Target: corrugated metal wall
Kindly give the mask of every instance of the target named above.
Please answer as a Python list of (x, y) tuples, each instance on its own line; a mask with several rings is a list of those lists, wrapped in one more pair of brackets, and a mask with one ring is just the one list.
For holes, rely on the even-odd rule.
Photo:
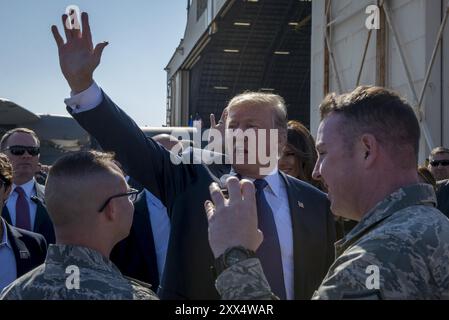
[[(358, 0), (331, 0), (330, 5), (330, 18), (326, 17), (326, 0), (313, 0), (312, 4), (311, 101), (311, 130), (315, 135), (319, 122), (318, 107), (326, 92), (325, 77), (326, 56), (325, 43), (325, 26), (328, 21), (333, 22), (330, 27), (330, 45), (343, 92), (350, 91), (355, 87), (369, 30), (364, 25), (369, 15), (365, 13), (366, 7), (378, 1)], [(390, 19), (396, 31), (416, 94), (419, 98), (423, 86), (426, 72), (444, 13), (447, 0), (390, 0), (386, 2), (390, 12)], [(449, 144), (449, 132), (448, 59), (442, 59), (448, 54), (449, 28), (446, 25), (443, 44), (437, 55), (426, 92), (424, 101), (425, 119), (430, 131), (430, 136), (435, 146)], [(415, 95), (411, 88), (391, 29), (386, 25), (386, 44), (385, 82), (386, 86), (398, 91), (406, 97), (412, 105), (416, 105)], [(373, 30), (359, 84), (375, 84), (380, 71), (377, 61), (376, 30)], [(328, 59), (329, 78), (329, 91), (339, 91), (338, 81), (332, 65), (332, 59)], [(423, 139), (420, 157), (421, 161), (426, 157), (429, 151)], [(440, 54), (445, 49), (445, 55)]]

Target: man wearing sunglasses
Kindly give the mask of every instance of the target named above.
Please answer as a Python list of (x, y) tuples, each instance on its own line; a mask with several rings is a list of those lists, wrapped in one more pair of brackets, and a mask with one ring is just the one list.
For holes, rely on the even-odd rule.
[(55, 243), (55, 238), (53, 225), (49, 217), (43, 201), (45, 192), (45, 187), (37, 183), (35, 179), (35, 174), (39, 169), (40, 142), (35, 132), (29, 129), (23, 128), (15, 128), (5, 133), (0, 142), (0, 148), (1, 152), (5, 153), (13, 167), (13, 183), (11, 193), (3, 210), (2, 215), (8, 223), (20, 228), (38, 233), (43, 235), (48, 243)]
[(123, 276), (119, 270), (109, 259), (112, 248), (120, 241), (128, 236), (133, 219), (133, 203), (138, 191), (130, 189), (120, 168), (113, 162), (113, 155), (92, 151), (90, 152), (80, 152), (62, 157), (52, 167), (48, 175), (45, 199), (56, 231), (56, 243), (49, 246), (47, 256), (43, 264), (15, 281), (2, 292), (0, 299), (49, 300), (73, 299), (77, 300), (156, 299), (155, 295), (146, 284)]
[(433, 175), (437, 181), (437, 206), (439, 210), (449, 217), (449, 149), (442, 147), (437, 147), (432, 150), (428, 160), (428, 168)]
[(428, 168), (434, 176), (437, 181), (449, 179), (449, 149), (442, 147), (437, 147), (431, 151), (431, 153), (429, 157), (429, 161)]

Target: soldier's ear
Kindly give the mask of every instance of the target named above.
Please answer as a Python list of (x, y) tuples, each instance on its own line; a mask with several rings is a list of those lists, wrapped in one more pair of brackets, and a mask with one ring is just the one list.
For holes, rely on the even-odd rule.
[(371, 134), (363, 134), (360, 140), (361, 144), (361, 148), (360, 152), (365, 167), (370, 167), (373, 163), (377, 156), (378, 150), (379, 150), (378, 146), (378, 142), (375, 136)]
[(103, 211), (105, 217), (108, 221), (112, 221), (116, 220), (117, 210), (114, 200), (113, 198), (111, 201), (109, 201), (107, 205)]

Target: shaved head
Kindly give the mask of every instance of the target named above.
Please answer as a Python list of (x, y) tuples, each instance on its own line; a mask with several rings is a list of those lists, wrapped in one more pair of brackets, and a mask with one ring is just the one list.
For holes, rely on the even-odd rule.
[(122, 171), (113, 161), (113, 155), (96, 152), (84, 152), (64, 157), (57, 161), (50, 171), (46, 185), (45, 200), (50, 215), (56, 228), (60, 227), (81, 226), (87, 227), (95, 223), (96, 219), (95, 214), (102, 205), (102, 201), (112, 194), (119, 192), (120, 184), (124, 179)]

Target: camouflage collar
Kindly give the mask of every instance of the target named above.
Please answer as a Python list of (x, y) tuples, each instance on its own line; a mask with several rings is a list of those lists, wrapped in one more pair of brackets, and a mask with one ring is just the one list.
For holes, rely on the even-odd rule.
[(389, 195), (368, 212), (356, 226), (342, 239), (335, 244), (337, 254), (340, 255), (344, 250), (361, 237), (370, 229), (396, 212), (405, 208), (416, 205), (436, 206), (436, 197), (435, 192), (432, 186), (427, 184), (415, 184), (410, 186), (401, 188)]
[(65, 269), (69, 266), (76, 266), (80, 268), (94, 269), (106, 273), (113, 273), (122, 276), (122, 275), (116, 266), (107, 258), (102, 255), (97, 251), (86, 247), (73, 245), (50, 244), (48, 248), (45, 264), (59, 265)]

